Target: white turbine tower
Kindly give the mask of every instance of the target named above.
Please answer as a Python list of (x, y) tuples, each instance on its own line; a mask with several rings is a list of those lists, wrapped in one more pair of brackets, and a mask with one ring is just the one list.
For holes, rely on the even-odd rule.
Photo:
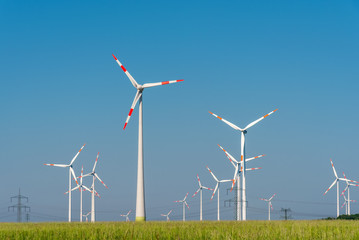
[(197, 175), (198, 182), (199, 186), (199, 189), (194, 193), (192, 197), (194, 197), (199, 191), (200, 193), (200, 221), (202, 221), (202, 190), (205, 189), (213, 191), (213, 189), (203, 186), (200, 181), (198, 174)]
[[(77, 184), (77, 186), (73, 188), (72, 188), (71, 192), (72, 191), (79, 189), (80, 193), (80, 222), (82, 222), (83, 210), (82, 212), (83, 208), (82, 206), (83, 204), (82, 198), (83, 200), (82, 194), (83, 194), (82, 192), (86, 190), (87, 191), (91, 192), (92, 194), (92, 191), (84, 185), (83, 184), (83, 166), (82, 166), (80, 178), (80, 184)], [(64, 194), (68, 194), (70, 192), (68, 191)]]
[(95, 194), (99, 197), (100, 197), (98, 193), (96, 192), (95, 187), (95, 180), (98, 179), (108, 190), (108, 188), (105, 183), (101, 180), (95, 171), (95, 170), (99, 156), (99, 153), (98, 153), (94, 164), (92, 172), (89, 173), (82, 176), (83, 177), (92, 176), (93, 178), (92, 185), (90, 191), (91, 189), (92, 194), (91, 199), (92, 197), (91, 204), (91, 222), (95, 222)]
[(173, 201), (176, 202), (182, 203), (183, 207), (183, 221), (185, 221), (185, 204), (188, 208), (189, 210), (189, 207), (186, 201), (186, 199), (189, 193), (187, 193), (183, 200)]
[[(233, 183), (232, 181), (232, 187), (231, 192), (235, 184), (236, 181), (237, 183), (236, 191), (237, 197), (236, 195), (237, 203), (237, 213), (236, 211), (237, 220), (241, 220), (241, 208), (239, 207), (240, 197), (240, 173), (241, 173), (240, 169), (241, 169), (239, 166), (241, 163), (234, 158), (230, 153), (226, 151), (223, 147), (218, 144), (219, 147), (223, 150), (225, 154), (232, 164), (235, 169), (233, 180), (234, 179)], [(248, 158), (244, 161), (247, 162), (265, 156), (264, 153), (263, 155), (255, 156), (257, 157)], [(256, 170), (263, 169), (260, 167), (256, 168), (247, 168), (246, 171)]]
[(68, 167), (69, 169), (69, 207), (68, 218), (68, 222), (71, 222), (71, 176), (72, 174), (75, 179), (76, 183), (78, 184), (76, 176), (74, 172), (73, 167), (72, 165), (84, 147), (86, 145), (84, 144), (68, 165), (62, 164), (45, 164), (43, 165), (52, 166), (65, 168)]
[(327, 195), (326, 194), (336, 183), (337, 185), (337, 217), (339, 217), (339, 183), (340, 179), (342, 181), (346, 181), (345, 179), (341, 178), (339, 178), (337, 174), (333, 163), (331, 159), (330, 160), (334, 174), (335, 175), (335, 179), (328, 189), (327, 189), (323, 195)]
[(217, 196), (218, 198), (217, 205), (218, 209), (217, 214), (217, 220), (220, 221), (220, 183), (229, 182), (234, 181), (232, 180), (218, 180), (218, 179), (214, 174), (209, 168), (208, 166), (206, 167), (211, 174), (214, 179), (217, 183), (212, 195), (211, 200), (212, 200), (218, 188), (218, 192)]
[(82, 215), (86, 218), (86, 222), (88, 222), (88, 216), (91, 212), (91, 211), (87, 213), (88, 214)]
[(272, 204), (271, 201), (276, 194), (274, 194), (271, 198), (267, 199), (261, 198), (259, 199), (267, 202), (268, 202), (268, 220), (272, 220), (270, 218), (270, 210), (272, 209), (273, 210)]
[(114, 58), (118, 64), (125, 73), (133, 85), (137, 90), (136, 94), (127, 118), (123, 129), (125, 129), (128, 123), (134, 109), (139, 100), (139, 130), (138, 135), (139, 133), (138, 144), (138, 158), (137, 181), (137, 185), (136, 208), (136, 221), (146, 221), (145, 208), (145, 204), (144, 181), (144, 167), (143, 162), (144, 164), (143, 147), (143, 120), (142, 111), (143, 113), (142, 99), (143, 89), (147, 88), (169, 84), (183, 81), (183, 79), (162, 82), (152, 83), (147, 83), (142, 85), (138, 84), (135, 80), (120, 62), (113, 54)]
[[(211, 114), (221, 120), (234, 129), (240, 131), (241, 133), (241, 162), (242, 182), (242, 200), (241, 198), (242, 206), (242, 220), (246, 221), (246, 210), (247, 206), (246, 197), (246, 173), (245, 154), (245, 134), (247, 134), (247, 130), (259, 122), (273, 113), (279, 109), (275, 109), (275, 110), (254, 121), (246, 126), (246, 127), (242, 129), (237, 126), (234, 124), (226, 120), (211, 112), (208, 112)], [(237, 201), (237, 209), (239, 209), (239, 201)], [(238, 214), (237, 216), (237, 220), (239, 220)]]
[(167, 220), (167, 221), (171, 221), (170, 220), (169, 216), (172, 211), (171, 209), (167, 214), (161, 214), (161, 216), (165, 216)]
[[(343, 171), (343, 175), (345, 179), (347, 186), (343, 191), (341, 195), (343, 195), (347, 205), (346, 208), (346, 213), (347, 215), (351, 215), (350, 206), (350, 202), (353, 202), (350, 199), (350, 186), (359, 186), (359, 185), (355, 184), (352, 184), (352, 182), (357, 183), (359, 182), (347, 179), (345, 174)], [(346, 199), (344, 194), (346, 190), (347, 192), (348, 190), (347, 195), (348, 195), (347, 199)]]
[(131, 210), (126, 214), (125, 215), (123, 214), (119, 215), (126, 218), (126, 222), (127, 222), (131, 221), (129, 219), (129, 214), (130, 214), (132, 210)]

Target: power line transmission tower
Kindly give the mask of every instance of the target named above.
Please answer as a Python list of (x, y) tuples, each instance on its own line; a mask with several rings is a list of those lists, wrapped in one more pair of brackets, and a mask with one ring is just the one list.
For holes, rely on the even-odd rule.
[[(241, 209), (240, 209), (242, 201), (240, 198), (240, 194), (241, 188), (238, 188), (236, 184), (236, 187), (233, 189), (234, 193), (234, 198), (226, 200), (225, 199), (224, 205), (226, 208), (226, 203), (228, 203), (228, 206), (231, 207), (231, 203), (234, 203), (234, 220), (238, 220), (241, 221)], [(229, 191), (230, 192), (232, 189), (228, 188), (230, 189), (227, 189), (227, 196)], [(246, 201), (247, 205), (248, 208), (248, 201)], [(238, 206), (239, 204), (239, 209), (237, 208)], [(240, 204), (237, 203), (239, 202)]]
[(30, 213), (30, 207), (22, 204), (22, 199), (26, 199), (28, 203), (28, 197), (22, 196), (20, 193), (20, 187), (19, 189), (19, 194), (16, 196), (11, 197), (11, 203), (13, 199), (13, 198), (17, 198), (17, 203), (18, 204), (7, 207), (9, 212), (11, 207), (12, 208), (14, 212), (15, 207), (17, 210), (17, 222), (22, 222), (22, 209), (25, 209), (25, 213), (27, 210), (28, 209)]
[(291, 214), (291, 209), (289, 208), (281, 208), (281, 212), (284, 212), (284, 216), (280, 216), (286, 220), (291, 219), (292, 218), (290, 212)]

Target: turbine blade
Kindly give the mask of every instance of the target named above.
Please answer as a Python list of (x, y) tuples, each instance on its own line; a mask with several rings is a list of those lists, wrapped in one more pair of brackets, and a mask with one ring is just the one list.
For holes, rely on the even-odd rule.
[(135, 97), (131, 106), (131, 108), (127, 117), (127, 118), (123, 129), (124, 131), (129, 121), (135, 107), (138, 101), (142, 95), (142, 94), (143, 93), (138, 90), (136, 93)]
[(272, 114), (279, 109), (276, 109), (271, 112), (258, 119), (247, 125), (244, 129), (245, 130), (246, 130), (253, 126), (265, 118)]
[(49, 166), (62, 167), (69, 167), (69, 165), (59, 164), (45, 164), (43, 165)]
[(219, 182), (219, 181), (213, 173), (208, 167), (207, 165), (206, 167), (216, 181)]
[(204, 186), (202, 186), (203, 189), (206, 189), (212, 191), (215, 190)]
[(89, 189), (89, 188), (84, 185), (81, 186), (87, 191), (91, 193), (93, 192)]
[(217, 144), (224, 152), (227, 157), (230, 161), (234, 167), (236, 167), (235, 163), (239, 164), (237, 163), (240, 163), (231, 155), (221, 146), (218, 144)]
[(135, 80), (131, 75), (121, 63), (114, 55), (115, 54), (112, 54), (114, 58), (118, 64), (125, 73), (131, 82), (134, 87), (137, 88), (138, 86), (138, 84)]
[(167, 216), (171, 214), (170, 213), (173, 211), (171, 209), (170, 211), (167, 215)]
[(262, 169), (262, 167), (258, 167), (256, 168), (250, 168), (246, 169), (246, 171), (257, 170)]
[(185, 81), (182, 79), (178, 80), (174, 80), (161, 82), (153, 83), (147, 83), (142, 85), (143, 88), (147, 88), (151, 87), (164, 85), (174, 83)]
[[(77, 186), (71, 189), (71, 191), (73, 191), (79, 188), (80, 186), (78, 184)], [(68, 191), (63, 194), (68, 194), (70, 192)]]
[(332, 160), (330, 158), (330, 160), (334, 174), (337, 179), (338, 179), (338, 176), (336, 171)]
[(341, 195), (344, 196), (345, 199), (344, 193), (345, 193), (349, 186), (348, 184), (345, 189), (342, 191)]
[(82, 179), (83, 173), (83, 166), (82, 164), (81, 173), (79, 177), (78, 177), (80, 180), (80, 185), (82, 185), (83, 181), (83, 177)]
[(202, 186), (200, 180), (200, 178), (199, 177), (197, 173), (197, 177), (200, 188)]
[(256, 157), (248, 158), (245, 160), (247, 162), (255, 159), (260, 158), (265, 156), (265, 154), (257, 156)]
[(97, 174), (98, 173), (94, 173), (95, 177), (107, 188), (108, 188), (106, 184), (101, 180)]
[(95, 161), (92, 172), (95, 172), (95, 170), (99, 156), (99, 151), (98, 153)]
[(192, 197), (193, 197), (200, 191), (200, 187), (193, 195)]
[(74, 178), (75, 181), (77, 185), (79, 185), (77, 179), (77, 178), (74, 171), (72, 167), (70, 167), (70, 169), (71, 173)]
[(187, 192), (186, 196), (184, 197), (183, 201), (185, 201), (189, 193)]
[(226, 124), (230, 126), (236, 130), (238, 130), (242, 131), (243, 130), (234, 124), (226, 120), (211, 112), (208, 112), (217, 118), (221, 120), (226, 123)]
[(186, 201), (184, 201), (185, 204), (188, 208), (189, 210), (190, 208)]
[(277, 193), (273, 194), (274, 195), (270, 198), (269, 199), (270, 202), (276, 194)]
[(337, 181), (337, 179), (334, 180), (334, 181), (330, 186), (325, 192), (323, 195), (324, 195), (334, 186)]
[(84, 144), (75, 156), (71, 161), (69, 165), (72, 165), (73, 163), (76, 159), (86, 144)]
[(217, 182), (215, 189), (213, 192), (212, 197), (211, 195), (211, 200), (212, 200), (218, 188), (218, 184), (220, 183)]
[(218, 182), (222, 183), (227, 182), (232, 182), (233, 180), (234, 179), (230, 180), (221, 180)]
[(232, 192), (232, 191), (234, 187), (236, 182), (236, 177), (235, 179), (236, 175), (235, 173), (234, 179), (230, 180), (232, 181), (232, 184), (230, 192)]

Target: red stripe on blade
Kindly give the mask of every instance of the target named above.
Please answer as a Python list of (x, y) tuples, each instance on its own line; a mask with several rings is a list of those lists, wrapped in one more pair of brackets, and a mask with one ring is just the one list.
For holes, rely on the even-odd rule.
[(162, 82), (162, 85), (169, 84), (169, 81), (164, 81), (166, 82)]
[(117, 62), (117, 59), (113, 53), (112, 55)]
[(125, 73), (127, 71), (123, 65), (121, 65), (121, 67)]
[(133, 111), (132, 107), (129, 112), (129, 116), (131, 116)]

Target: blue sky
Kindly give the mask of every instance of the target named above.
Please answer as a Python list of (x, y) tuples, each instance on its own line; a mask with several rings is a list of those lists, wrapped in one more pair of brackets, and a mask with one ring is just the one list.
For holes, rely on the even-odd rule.
[[(240, 154), (240, 135), (207, 112), (213, 112), (240, 126), (244, 126), (261, 116), (277, 108), (277, 112), (251, 129), (247, 136), (247, 156), (268, 155), (249, 166), (264, 168), (248, 174), (247, 186), (248, 206), (248, 219), (266, 219), (266, 205), (258, 199), (277, 193), (273, 208), (291, 207), (294, 219), (335, 216), (335, 191), (331, 190), (324, 198), (322, 194), (334, 179), (329, 160), (332, 158), (339, 174), (344, 170), (349, 178), (357, 179), (358, 159), (358, 105), (359, 7), (358, 1), (225, 1), (183, 1), (177, 2), (159, 1), (130, 3), (122, 1), (53, 2), (43, 1), (0, 1), (0, 23), (2, 34), (0, 41), (1, 116), (0, 155), (2, 164), (0, 210), (0, 221), (14, 221), (15, 215), (7, 216), (7, 206), (11, 205), (9, 197), (15, 195), (20, 186), (24, 195), (29, 196), (33, 221), (66, 220), (67, 212), (67, 170), (45, 167), (43, 163), (68, 163), (83, 144), (88, 143), (74, 164), (77, 175), (83, 163), (86, 172), (90, 170), (99, 150), (98, 174), (111, 189), (96, 186), (102, 198), (96, 202), (98, 220), (122, 220), (118, 214), (135, 208), (137, 155), (138, 111), (137, 107), (125, 132), (122, 129), (136, 91), (110, 54), (115, 54), (139, 83), (184, 79), (181, 83), (148, 89), (144, 93), (144, 128), (146, 199), (148, 219), (161, 220), (160, 215), (174, 208), (173, 219), (181, 219), (181, 207), (172, 202), (182, 198), (188, 192), (192, 194), (197, 189), (196, 174), (200, 175), (203, 184), (214, 188), (215, 183), (205, 168), (206, 164), (221, 178), (228, 178), (233, 175), (232, 167), (217, 144), (222, 144), (234, 157)], [(207, 192), (204, 196), (205, 219), (216, 219), (216, 203)], [(198, 199), (190, 199), (189, 219), (198, 219)], [(78, 218), (78, 194), (74, 193), (73, 216)], [(232, 219), (232, 208), (223, 208), (222, 219)], [(220, 200), (230, 199), (232, 195), (227, 196), (223, 186)], [(84, 199), (85, 211), (90, 208), (89, 197)], [(359, 200), (359, 193), (355, 190), (351, 192), (353, 199)], [(353, 204), (351, 212), (359, 212), (359, 206)], [(272, 218), (279, 219), (280, 213), (275, 213)]]

